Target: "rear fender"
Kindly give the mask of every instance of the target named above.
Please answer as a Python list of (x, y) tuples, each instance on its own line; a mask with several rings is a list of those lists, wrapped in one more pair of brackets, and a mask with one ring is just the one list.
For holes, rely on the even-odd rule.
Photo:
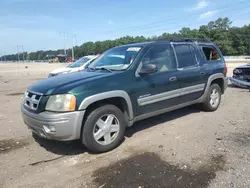
[(208, 79), (205, 89), (204, 93), (201, 98), (198, 99), (199, 102), (204, 102), (206, 98), (209, 91), (210, 86), (213, 81), (220, 78), (224, 80), (224, 91), (226, 90), (228, 83), (227, 84), (227, 79), (224, 75), (223, 73), (218, 73), (211, 75)]

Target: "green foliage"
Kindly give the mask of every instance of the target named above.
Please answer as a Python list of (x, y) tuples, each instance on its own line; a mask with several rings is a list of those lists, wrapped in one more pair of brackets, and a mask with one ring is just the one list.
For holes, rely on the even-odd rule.
[[(223, 55), (250, 55), (250, 24), (242, 27), (232, 27), (232, 22), (227, 18), (220, 18), (214, 21), (209, 22), (207, 25), (203, 25), (198, 29), (192, 29), (184, 27), (177, 33), (164, 33), (160, 36), (153, 36), (149, 38), (145, 38), (144, 36), (135, 36), (137, 37), (125, 36), (114, 40), (110, 40), (91, 42), (87, 42), (79, 46), (74, 46), (75, 56), (78, 58), (87, 55), (101, 53), (113, 47), (125, 44), (138, 42), (151, 41), (157, 39), (158, 37), (165, 38), (175, 38), (179, 37), (192, 38), (205, 38), (209, 39), (217, 44), (221, 48)], [(53, 51), (52, 50), (44, 51), (40, 51), (28, 53), (25, 53), (25, 59), (30, 60), (45, 60), (47, 55), (65, 54), (63, 49)], [(17, 60), (18, 57), (16, 53), (11, 55), (5, 56), (6, 60)], [(66, 49), (69, 57), (71, 53), (71, 49)], [(24, 57), (20, 54), (20, 60)]]

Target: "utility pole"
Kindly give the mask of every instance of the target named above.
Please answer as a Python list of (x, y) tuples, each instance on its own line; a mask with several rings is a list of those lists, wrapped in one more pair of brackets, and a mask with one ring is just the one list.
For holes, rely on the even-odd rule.
[(19, 52), (19, 45), (17, 45), (17, 53), (18, 63), (20, 61)]
[(76, 41), (76, 33), (73, 37), (72, 44), (72, 60), (76, 59), (74, 57), (74, 37)]
[(64, 33), (64, 50), (65, 56), (67, 56), (66, 43), (66, 33)]
[(74, 60), (74, 46), (72, 46), (72, 60)]
[(68, 54), (67, 53), (66, 46), (66, 32), (58, 32), (58, 34), (60, 38), (60, 40), (63, 39), (63, 46), (65, 46), (61, 49), (64, 49), (64, 55)]
[(24, 47), (22, 45), (22, 51), (23, 59), (23, 63), (25, 61), (24, 54)]
[(77, 46), (77, 40), (76, 33), (74, 33), (75, 42), (75, 46)]

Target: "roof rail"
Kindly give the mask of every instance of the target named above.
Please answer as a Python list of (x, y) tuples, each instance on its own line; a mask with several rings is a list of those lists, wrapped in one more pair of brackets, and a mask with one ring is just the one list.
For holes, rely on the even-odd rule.
[(177, 42), (190, 42), (205, 43), (210, 43), (212, 42), (208, 39), (198, 38), (159, 38), (155, 41), (162, 41)]

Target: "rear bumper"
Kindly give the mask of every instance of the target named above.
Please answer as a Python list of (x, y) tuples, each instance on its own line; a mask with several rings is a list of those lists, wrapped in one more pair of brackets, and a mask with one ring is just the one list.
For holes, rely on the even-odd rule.
[(39, 136), (47, 139), (65, 141), (80, 139), (82, 122), (84, 115), (85, 111), (77, 111), (65, 113), (41, 112), (43, 113), (36, 114), (26, 110), (22, 105), (21, 109), (23, 120), (30, 130)]
[(232, 84), (238, 87), (245, 88), (250, 88), (250, 82), (245, 81), (231, 77), (229, 79)]

